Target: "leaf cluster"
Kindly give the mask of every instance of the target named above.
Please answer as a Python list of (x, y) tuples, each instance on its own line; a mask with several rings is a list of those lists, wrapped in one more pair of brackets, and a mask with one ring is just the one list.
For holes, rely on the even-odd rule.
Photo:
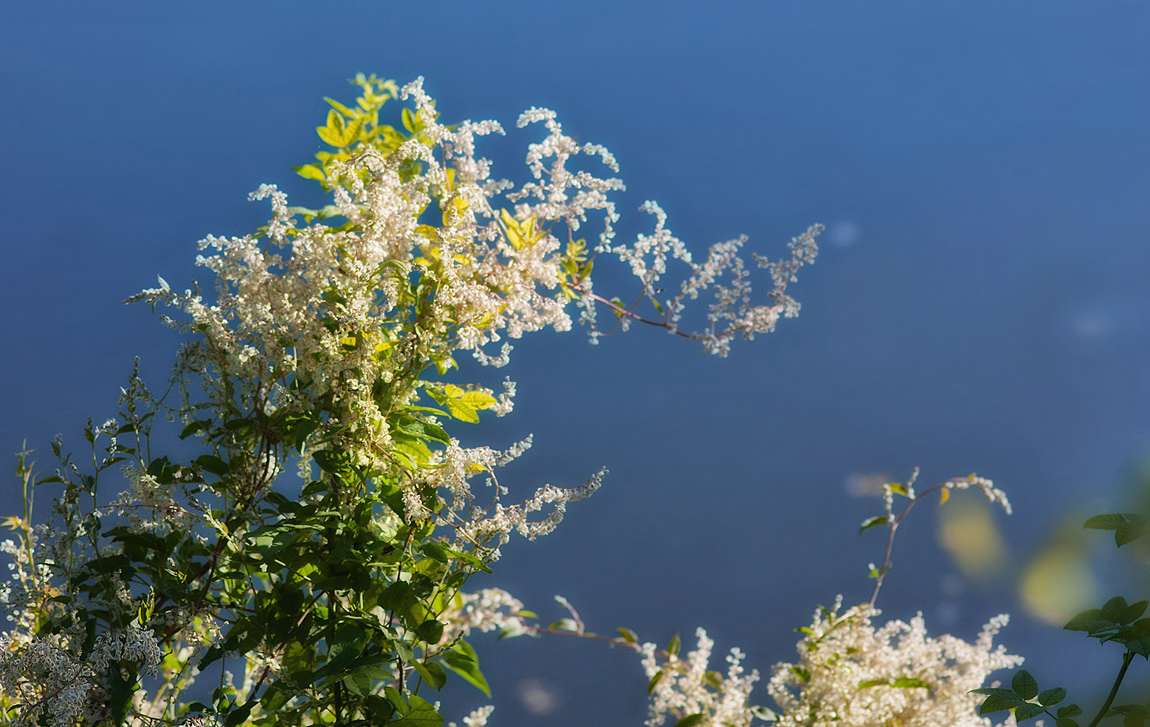
[[(1059, 687), (1039, 691), (1037, 682), (1027, 670), (1020, 670), (1013, 675), (1010, 689), (992, 687), (976, 689), (971, 692), (988, 696), (979, 708), (979, 714), (984, 715), (1007, 710), (1012, 711), (1017, 721), (1028, 719), (1045, 713), (1050, 714), (1048, 709), (1064, 701), (1067, 695), (1066, 689)], [(1056, 718), (1056, 727), (1078, 727), (1078, 723), (1072, 718), (1081, 714), (1083, 710), (1074, 703), (1057, 709), (1057, 714), (1050, 715)]]

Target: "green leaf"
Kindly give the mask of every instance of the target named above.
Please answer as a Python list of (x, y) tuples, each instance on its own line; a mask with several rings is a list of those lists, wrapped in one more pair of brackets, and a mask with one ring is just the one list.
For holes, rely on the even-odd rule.
[(478, 410), (484, 410), (489, 408), (497, 403), (497, 399), (493, 396), (485, 392), (472, 390), (464, 393), (458, 400)]
[(663, 678), (665, 673), (660, 669), (649, 681), (647, 691), (647, 696), (650, 697), (653, 693), (656, 687)]
[(1088, 519), (1084, 524), (1083, 528), (1113, 530), (1126, 521), (1125, 517), (1117, 513), (1112, 514), (1103, 514), (1094, 516)]
[(695, 713), (682, 718), (675, 723), (674, 727), (695, 727), (695, 726), (703, 723), (705, 719), (705, 715), (702, 713)]
[(476, 423), (480, 422), (476, 409), (467, 403), (457, 399), (447, 399), (444, 404), (453, 418), (470, 423)]
[(679, 652), (681, 647), (681, 641), (680, 636), (677, 632), (672, 638), (667, 648), (667, 653), (672, 656), (676, 656)]
[(1150, 530), (1150, 522), (1144, 516), (1134, 513), (1113, 513), (1095, 516), (1086, 521), (1084, 528), (1114, 530), (1116, 546), (1120, 547), (1147, 534)]
[(466, 641), (460, 640), (451, 650), (440, 655), (443, 664), (484, 693), (487, 697), (491, 696), (490, 688), (478, 665), (478, 660), (476, 652)]
[(417, 545), (418, 549), (426, 555), (440, 563), (447, 564), (450, 559), (449, 554), (450, 550), (437, 541), (428, 541)]
[(405, 416), (400, 418), (395, 427), (400, 431), (413, 436), (440, 442), (446, 444), (450, 444), (450, 438), (444, 430), (437, 425), (409, 416)]
[(1115, 541), (1117, 546), (1120, 547), (1147, 534), (1147, 528), (1145, 524), (1132, 523), (1128, 522), (1118, 527), (1115, 532)]
[(290, 695), (283, 691), (281, 691), (273, 685), (268, 688), (260, 701), (262, 709), (267, 712), (274, 712), (284, 706), (290, 699)]
[(434, 619), (428, 619), (419, 625), (416, 630), (416, 634), (421, 640), (430, 644), (438, 643), (442, 638), (444, 630), (444, 624)]
[(126, 719), (131, 704), (137, 681), (134, 669), (130, 670), (128, 678), (124, 678), (121, 667), (114, 663), (107, 670), (111, 680), (110, 685), (110, 701), (109, 705), (115, 725), (122, 725)]
[(245, 722), (248, 718), (252, 710), (256, 703), (254, 700), (250, 700), (239, 708), (229, 711), (225, 720), (225, 727), (237, 727)]
[(1120, 615), (1118, 621), (1123, 624), (1130, 624), (1136, 622), (1145, 612), (1150, 601), (1141, 601), (1129, 605)]
[(618, 631), (623, 639), (628, 643), (638, 643), (638, 639), (636, 634), (632, 630), (625, 628), (620, 627)]
[(970, 693), (974, 693), (986, 695), (992, 695), (1015, 696), (1013, 691), (1009, 689), (994, 687), (987, 687), (970, 690)]
[(1021, 721), (1035, 717), (1044, 713), (1045, 709), (1042, 705), (1030, 703), (1026, 703), (1015, 708), (1014, 713), (1016, 721)]
[(999, 711), (1008, 710), (1016, 707), (1024, 703), (1015, 693), (1008, 694), (993, 694), (987, 697), (979, 708), (978, 715), (984, 715)]
[(283, 668), (293, 679), (300, 680), (302, 675), (313, 672), (315, 663), (315, 656), (314, 647), (293, 639), (285, 644), (281, 660)]
[(1122, 596), (1117, 596), (1107, 601), (1103, 606), (1101, 610), (1103, 619), (1118, 623), (1122, 623), (1122, 617), (1128, 608), (1128, 604)]
[(860, 525), (859, 533), (860, 535), (867, 530), (876, 526), (885, 525), (888, 521), (886, 516), (878, 516), (867, 519)]
[(409, 108), (403, 108), (401, 116), (401, 120), (404, 127), (407, 131), (414, 134), (418, 127), (418, 116)]
[(1076, 704), (1073, 704), (1057, 709), (1056, 715), (1059, 719), (1077, 716), (1083, 713), (1081, 708)]
[(1100, 609), (1089, 609), (1075, 615), (1063, 628), (1066, 630), (1072, 630), (1089, 631), (1091, 626), (1102, 620), (1101, 619), (1102, 614)]
[(899, 688), (924, 688), (929, 689), (931, 685), (919, 679), (908, 677), (901, 677), (895, 679), (891, 684), (892, 687)]
[(446, 683), (446, 675), (441, 666), (434, 662), (421, 662), (418, 660), (413, 660), (411, 664), (427, 684), (433, 687), (436, 691), (440, 691)]
[[(397, 712), (402, 715), (399, 719), (388, 723), (388, 727), (441, 727), (444, 718), (436, 712), (433, 706), (420, 697), (412, 694), (409, 704), (404, 704), (402, 699), (396, 691), (396, 699), (392, 699), (389, 692), (389, 699), (397, 708)], [(387, 689), (395, 691), (392, 687)]]
[(368, 635), (360, 624), (347, 622), (339, 626), (329, 650), (329, 667), (332, 675), (340, 674), (361, 654), (368, 639)]
[(1067, 694), (1065, 689), (1059, 687), (1045, 690), (1038, 695), (1038, 702), (1044, 706), (1047, 707), (1057, 704), (1064, 700)]
[(205, 420), (195, 420), (185, 426), (178, 437), (182, 440), (200, 431), (208, 429), (211, 425), (211, 421)]
[(191, 462), (198, 467), (219, 477), (225, 476), (230, 470), (230, 465), (219, 457), (205, 454), (198, 457)]
[(858, 683), (857, 688), (860, 690), (877, 686), (886, 686), (890, 684), (889, 679), (872, 679), (870, 680), (863, 680)]
[(303, 178), (321, 182), (325, 181), (325, 176), (321, 168), (315, 165), (308, 164), (292, 168), (296, 173)]
[(1020, 670), (1013, 676), (1011, 684), (1012, 690), (1024, 700), (1029, 700), (1038, 695), (1038, 686), (1036, 681), (1028, 671), (1024, 670)]
[(347, 117), (352, 118), (356, 116), (356, 113), (337, 101), (328, 97), (324, 97), (324, 100), (335, 109)]
[(770, 709), (758, 705), (750, 707), (750, 711), (754, 717), (760, 720), (768, 722), (776, 722), (779, 720), (779, 716)]

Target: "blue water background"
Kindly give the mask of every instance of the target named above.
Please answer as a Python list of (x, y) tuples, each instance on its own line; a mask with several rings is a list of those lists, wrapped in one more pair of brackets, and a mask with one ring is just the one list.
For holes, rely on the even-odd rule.
[[(497, 118), (508, 130), (525, 107), (548, 106), (580, 141), (603, 143), (617, 155), (628, 190), (619, 199), (621, 236), (650, 229), (638, 205), (656, 198), (669, 213), (669, 226), (695, 249), (746, 233), (748, 249), (775, 256), (813, 221), (828, 225), (820, 258), (792, 290), (803, 304), (801, 317), (719, 360), (656, 330), (636, 330), (589, 347), (582, 333), (536, 335), (519, 343), (508, 373), (520, 386), (513, 416), (466, 430), (465, 441), (503, 447), (533, 431), (536, 446), (501, 478), (523, 497), (541, 483), (578, 484), (603, 465), (612, 470), (601, 493), (571, 508), (560, 530), (537, 543), (512, 542), (490, 583), (506, 587), (546, 617), (564, 615), (549, 599), (565, 594), (594, 631), (625, 625), (658, 642), (705, 626), (721, 652), (738, 644), (761, 671), (794, 656), (794, 627), (807, 624), (816, 604), (867, 596), (866, 564), (881, 559), (882, 536), (855, 530), (881, 503), (849, 495), (844, 484), (855, 472), (902, 477), (920, 465), (925, 484), (977, 470), (1010, 492), (1016, 514), (998, 517), (1018, 574), (1064, 516), (1116, 508), (1136, 468), (1150, 453), (1150, 9), (1140, 2), (711, 1), (705, 2), (447, 0), (430, 2), (261, 0), (186, 2), (0, 2), (0, 138), (7, 140), (0, 194), (5, 283), (0, 289), (1, 376), (7, 383), (0, 426), (0, 451), (16, 451), (25, 439), (48, 468), (48, 440), (58, 432), (78, 447), (83, 420), (108, 417), (137, 354), (150, 381), (163, 382), (177, 341), (144, 307), (124, 308), (119, 301), (163, 275), (176, 288), (205, 275), (192, 264), (201, 236), (246, 233), (266, 221), (266, 207), (244, 199), (261, 182), (277, 183), (301, 204), (321, 201), (291, 170), (317, 150), (324, 96), (352, 99), (346, 79), (360, 71), (407, 81), (421, 74), (446, 120)], [(892, 618), (924, 613), (930, 630), (970, 637), (994, 613), (1016, 614), (1001, 640), (1026, 656), (1042, 683), (1103, 685), (1117, 667), (1117, 656), (1027, 615), (1007, 578), (986, 587), (965, 581), (936, 541), (933, 504), (907, 521), (881, 604)], [(588, 642), (476, 639), (495, 692), (493, 725), (639, 724), (645, 716), (644, 678), (634, 655)], [(538, 132), (513, 132), (481, 147), (500, 175), (523, 180), (522, 155)], [(1145, 597), (1145, 568), (1125, 579), (1099, 554), (1106, 590)], [(463, 686), (444, 701), (456, 719), (487, 700)], [(14, 480), (0, 488), (0, 511), (19, 509)]]

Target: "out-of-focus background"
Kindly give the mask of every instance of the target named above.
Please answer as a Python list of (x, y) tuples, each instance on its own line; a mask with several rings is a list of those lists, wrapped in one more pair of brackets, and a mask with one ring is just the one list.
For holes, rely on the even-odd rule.
[[(738, 644), (761, 671), (795, 656), (793, 628), (807, 624), (816, 605), (867, 598), (867, 564), (882, 558), (882, 532), (856, 533), (860, 521), (882, 511), (873, 487), (922, 467), (922, 486), (976, 470), (1009, 492), (1016, 512), (1009, 518), (976, 497), (920, 508), (901, 530), (881, 604), (889, 617), (925, 616), (929, 630), (972, 638), (989, 617), (1006, 610), (1014, 618), (999, 640), (1023, 656), (1042, 685), (1085, 686), (1071, 695), (1087, 702), (1113, 678), (1120, 652), (1059, 629), (1067, 615), (1116, 595), (1147, 597), (1147, 561), (1118, 554), (1109, 535), (1079, 528), (1092, 513), (1146, 508), (1145, 467), (1150, 448), (1150, 8), (1139, 2), (732, 1), (707, 2), (444, 0), (404, 3), (387, 0), (143, 2), (0, 2), (0, 138), (7, 140), (0, 186), (4, 283), (0, 288), (1, 451), (34, 448), (43, 468), (50, 468), (48, 441), (59, 432), (78, 449), (84, 420), (109, 417), (136, 355), (148, 380), (162, 383), (178, 341), (146, 308), (119, 304), (161, 274), (178, 289), (206, 272), (194, 266), (195, 242), (208, 234), (244, 234), (266, 221), (267, 207), (244, 199), (262, 182), (278, 183), (295, 203), (322, 203), (314, 188), (289, 170), (312, 159), (328, 96), (349, 101), (356, 71), (408, 81), (422, 74), (445, 120), (496, 118), (510, 133), (481, 146), (500, 176), (524, 180), (523, 154), (540, 129), (513, 130), (518, 113), (533, 105), (555, 109), (568, 132), (613, 150), (629, 189), (618, 197), (622, 237), (651, 229), (640, 203), (658, 199), (676, 233), (696, 249), (746, 233), (749, 250), (776, 256), (813, 221), (826, 224), (819, 260), (791, 290), (803, 304), (801, 317), (719, 359), (656, 330), (634, 330), (590, 347), (581, 333), (535, 335), (519, 343), (507, 373), (520, 384), (514, 415), (469, 429), (466, 440), (501, 447), (533, 431), (536, 446), (500, 478), (516, 492), (582, 482), (602, 465), (612, 472), (596, 497), (571, 507), (559, 531), (537, 542), (512, 541), (488, 585), (505, 586), (546, 618), (563, 616), (552, 595), (570, 598), (593, 631), (626, 626), (659, 643), (703, 625), (721, 653)], [(645, 718), (645, 680), (635, 655), (581, 640), (476, 639), (498, 706), (492, 725), (638, 724)], [(488, 700), (461, 682), (443, 701), (455, 719)], [(0, 487), (0, 510), (18, 511), (15, 478)], [(609, 273), (596, 289), (627, 296), (626, 279)]]

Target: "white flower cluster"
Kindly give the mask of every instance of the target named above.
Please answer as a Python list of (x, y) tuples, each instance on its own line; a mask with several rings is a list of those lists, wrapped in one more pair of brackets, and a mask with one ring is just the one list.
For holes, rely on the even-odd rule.
[(998, 502), (1007, 514), (1011, 514), (1012, 508), (1006, 494), (1003, 490), (994, 487), (992, 481), (972, 473), (966, 477), (948, 480), (944, 485), (947, 489), (967, 489), (973, 487), (981, 490), (991, 502)]
[[(262, 235), (227, 238), (208, 236), (199, 246), (215, 253), (197, 260), (217, 275), (218, 299), (213, 306), (191, 291), (178, 295), (164, 283), (133, 298), (181, 305), (206, 345), (183, 354), (186, 364), (201, 369), (209, 364), (251, 386), (268, 413), (294, 398), (288, 380), (308, 380), (314, 396), (334, 395), (347, 415), (330, 425), (352, 429), (369, 444), (364, 451), (386, 452), (390, 443), (377, 396), (378, 386), (409, 375), (408, 366), (443, 360), (457, 350), (467, 351), (486, 364), (505, 364), (511, 347), (502, 341), (550, 326), (563, 331), (572, 326), (564, 307), (569, 295), (578, 299), (595, 338), (594, 308), (600, 302), (586, 273), (574, 274), (558, 237), (557, 222), (571, 238), (592, 211), (604, 214), (604, 225), (595, 250), (618, 254), (641, 280), (643, 296), (652, 297), (669, 259), (679, 259), (692, 269), (658, 325), (703, 342), (710, 352), (725, 355), (733, 338), (772, 330), (779, 317), (796, 315), (799, 306), (784, 293), (797, 268), (814, 260), (816, 227), (793, 241), (790, 261), (775, 263), (756, 258), (770, 272), (775, 285), (770, 305), (752, 305), (746, 266), (736, 254), (742, 239), (714, 246), (703, 264), (694, 264), (685, 246), (665, 229), (665, 214), (650, 201), (643, 208), (657, 217), (656, 231), (630, 245), (613, 245), (616, 212), (609, 193), (623, 189), (622, 181), (568, 168), (575, 156), (593, 156), (616, 172), (614, 156), (598, 145), (576, 143), (547, 109), (530, 109), (519, 118), (519, 127), (541, 121), (549, 135), (529, 148), (526, 161), (534, 179), (513, 192), (511, 182), (490, 179), (490, 162), (475, 155), (475, 137), (503, 131), (495, 121), (442, 126), (420, 79), (403, 88), (402, 96), (414, 100), (418, 122), (417, 134), (386, 156), (364, 147), (345, 163), (334, 163), (328, 177), (336, 207), (352, 226), (300, 225), (284, 194), (271, 185), (260, 186), (251, 199), (270, 199), (274, 215)], [(678, 331), (684, 300), (714, 284), (716, 293), (705, 332), (687, 335)], [(513, 216), (495, 201), (503, 193), (514, 206)], [(433, 225), (424, 223), (428, 206), (439, 210)], [(500, 397), (496, 412), (510, 410), (509, 397)], [(715, 283), (729, 272), (730, 286)], [(413, 392), (399, 391), (401, 405)]]
[(446, 624), (451, 635), (467, 636), (473, 628), (483, 632), (498, 630), (516, 634), (523, 633), (523, 617), (519, 615), (524, 609), (524, 604), (504, 589), (490, 588), (471, 593), (458, 592), (453, 600), (453, 607), (438, 617)]
[(1024, 659), (1006, 653), (1004, 646), (993, 647), (992, 639), (1009, 620), (1004, 614), (989, 621), (973, 645), (950, 635), (928, 638), (921, 614), (907, 623), (894, 619), (876, 630), (871, 620), (881, 612), (866, 605), (856, 606), (839, 615), (841, 597), (832, 610), (820, 609), (798, 646), (799, 662), (776, 664), (767, 690), (783, 712), (776, 727), (814, 727), (822, 725), (841, 727), (871, 727), (895, 723), (903, 727), (991, 727), (993, 722), (977, 715), (977, 706), (983, 699), (969, 690), (983, 687), (990, 672), (1018, 666)]
[(85, 665), (70, 654), (65, 639), (35, 639), (23, 644), (16, 643), (10, 633), (0, 634), (0, 693), (11, 696), (21, 707), (14, 723), (19, 727), (38, 724), (41, 715), (50, 717), (47, 723), (55, 727), (72, 726), (78, 718), (88, 714), (93, 705), (93, 684), (85, 677), (87, 673)]
[[(538, 489), (532, 497), (520, 504), (507, 507), (496, 501), (493, 512), (489, 516), (472, 518), (459, 528), (458, 534), (463, 540), (483, 546), (486, 550), (485, 558), (496, 561), (500, 555), (500, 547), (507, 542), (512, 531), (516, 531), (530, 540), (552, 532), (564, 518), (567, 503), (587, 498), (600, 488), (603, 477), (609, 472), (604, 467), (589, 479), (587, 483), (573, 488), (562, 488), (547, 484)], [(542, 521), (528, 521), (529, 514), (540, 511), (548, 503), (553, 509)]]
[[(463, 718), (464, 725), (467, 727), (485, 727), (490, 716), (494, 709), (494, 705), (489, 705), (477, 709), (471, 712), (468, 717)], [(447, 727), (457, 727), (455, 722), (449, 722)]]
[(162, 655), (158, 641), (152, 632), (133, 623), (128, 628), (102, 634), (97, 637), (89, 663), (97, 673), (103, 672), (109, 664), (124, 660), (135, 662), (145, 671), (151, 675), (156, 676)]
[(144, 671), (155, 677), (161, 660), (161, 651), (155, 636), (148, 630), (133, 624), (126, 629), (98, 635), (89, 659), (83, 662), (74, 655), (76, 643), (66, 636), (61, 635), (20, 639), (13, 633), (0, 634), (0, 693), (13, 698), (19, 707), (14, 723), (19, 726), (40, 724), (41, 715), (49, 718), (47, 723), (55, 727), (72, 726), (80, 718), (99, 718), (103, 716), (105, 691), (100, 685), (107, 669), (122, 660), (134, 662)]
[(759, 678), (758, 670), (753, 670), (747, 674), (741, 664), (745, 654), (735, 647), (727, 657), (728, 667), (726, 676), (707, 669), (713, 646), (713, 642), (702, 628), (696, 630), (697, 648), (688, 653), (685, 660), (672, 653), (661, 664), (654, 643), (644, 643), (641, 649), (643, 656), (642, 665), (649, 680), (654, 680), (646, 727), (657, 727), (665, 722), (668, 714), (680, 719), (697, 714), (703, 715), (702, 724), (735, 727), (747, 727), (756, 716), (749, 702), (749, 695)]
[(172, 486), (162, 485), (139, 466), (123, 466), (122, 471), (130, 486), (118, 495), (111, 505), (118, 513), (128, 519), (130, 528), (134, 531), (153, 531), (166, 527), (174, 529), (189, 529), (200, 520), (179, 504), (172, 495)]

